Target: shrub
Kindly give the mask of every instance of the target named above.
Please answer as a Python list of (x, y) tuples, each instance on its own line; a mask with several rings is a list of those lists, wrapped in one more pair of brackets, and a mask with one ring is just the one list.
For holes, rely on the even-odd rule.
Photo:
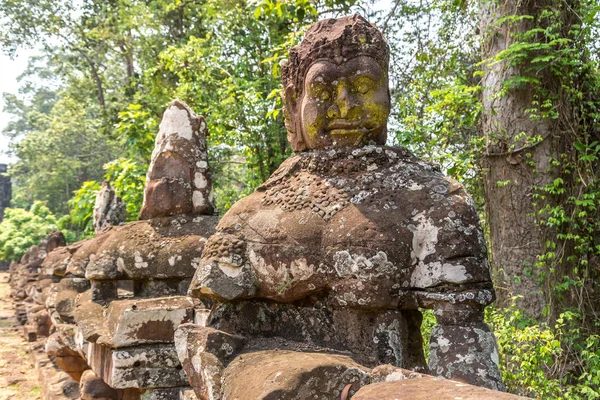
[(0, 226), (0, 259), (7, 260), (19, 260), (30, 246), (36, 245), (51, 232), (58, 229), (57, 219), (43, 202), (37, 201), (32, 204), (29, 210), (18, 208), (7, 208), (5, 211), (5, 217)]
[(587, 334), (581, 327), (582, 323), (580, 315), (575, 311), (564, 311), (553, 326), (526, 318), (514, 305), (506, 310), (489, 307), (486, 313), (486, 320), (493, 328), (498, 342), (500, 357), (500, 368), (504, 382), (511, 393), (543, 399), (600, 399), (600, 336)]

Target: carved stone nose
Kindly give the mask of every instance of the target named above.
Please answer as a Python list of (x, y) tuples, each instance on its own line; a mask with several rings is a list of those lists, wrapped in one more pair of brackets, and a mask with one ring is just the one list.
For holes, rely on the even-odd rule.
[(328, 110), (328, 118), (346, 118), (352, 109), (357, 106), (356, 100), (347, 86), (343, 85), (337, 92), (337, 94), (331, 106)]
[(338, 94), (335, 102), (339, 110), (340, 117), (342, 118), (346, 117), (351, 107), (351, 100), (349, 91), (347, 87), (342, 87)]

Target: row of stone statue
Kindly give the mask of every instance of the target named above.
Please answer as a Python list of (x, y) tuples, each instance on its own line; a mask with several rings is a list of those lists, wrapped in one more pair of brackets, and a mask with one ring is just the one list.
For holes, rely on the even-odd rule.
[[(98, 196), (94, 214), (96, 237), (67, 246), (58, 234), (11, 267), (14, 296), (20, 300), (22, 320), (33, 337), (49, 335), (45, 348), (53, 361), (70, 376), (59, 391), (64, 398), (100, 399), (337, 399), (490, 398), (516, 398), (490, 389), (503, 390), (494, 335), (483, 321), (483, 308), (495, 300), (484, 238), (474, 205), (461, 185), (403, 148), (385, 146), (390, 102), (388, 83), (388, 46), (380, 31), (358, 15), (316, 22), (307, 32), (302, 43), (292, 49), (283, 70), (284, 115), (289, 140), (296, 154), (285, 161), (253, 194), (235, 203), (220, 220), (215, 213), (206, 142), (207, 123), (178, 100), (165, 111), (149, 168), (140, 220), (124, 224), (124, 205), (106, 183)], [(431, 335), (429, 363), (425, 360), (420, 329), (422, 318), (419, 308), (432, 308), (438, 323)], [(431, 377), (427, 373), (479, 386)]]

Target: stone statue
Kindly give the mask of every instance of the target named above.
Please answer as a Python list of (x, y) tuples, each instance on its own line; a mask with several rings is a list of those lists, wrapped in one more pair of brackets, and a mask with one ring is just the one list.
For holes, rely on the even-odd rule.
[(380, 31), (358, 16), (349, 18), (324, 20), (312, 26), (302, 43), (290, 51), (289, 59), (282, 72), (285, 122), (288, 133), (288, 139), (295, 152), (310, 150), (349, 146), (359, 147), (369, 143), (384, 145), (387, 138), (387, 120), (390, 110), (390, 100), (388, 84), (388, 71), (389, 53), (387, 44)]
[(108, 226), (116, 226), (125, 222), (126, 218), (126, 208), (125, 204), (112, 187), (108, 181), (104, 181), (101, 188), (96, 197), (93, 214), (93, 221), (94, 231), (97, 233)]
[(207, 124), (202, 116), (198, 116), (183, 102), (174, 100), (164, 114), (160, 126), (147, 175), (144, 199), (139, 218), (146, 219), (183, 214), (191, 214), (210, 215), (214, 213), (214, 203), (206, 143), (206, 138), (208, 134)]
[[(282, 68), (285, 123), (295, 155), (286, 160), (272, 176), (251, 195), (237, 202), (222, 218), (214, 235), (208, 240), (189, 291), (192, 296), (216, 301), (205, 327), (183, 325), (175, 335), (179, 357), (199, 398), (234, 398), (244, 384), (239, 376), (259, 382), (270, 372), (281, 371), (281, 383), (246, 392), (245, 398), (305, 399), (341, 393), (345, 384), (353, 384), (351, 392), (363, 383), (368, 369), (384, 363), (415, 370), (427, 370), (419, 330), (422, 318), (419, 307), (434, 308), (438, 324), (432, 335), (429, 368), (433, 374), (496, 389), (503, 388), (497, 365), (498, 357), (493, 333), (483, 321), (483, 308), (495, 299), (483, 234), (474, 204), (461, 185), (401, 147), (385, 147), (390, 103), (388, 84), (388, 46), (381, 32), (359, 15), (319, 21), (308, 30), (302, 43), (291, 50), (288, 63)], [(295, 370), (272, 366), (264, 360), (274, 359), (289, 349), (288, 363), (304, 371), (328, 370), (325, 366), (335, 365), (326, 389)], [(350, 356), (352, 361), (326, 358), (324, 354)], [(297, 395), (305, 388), (310, 396)], [(347, 374), (347, 381), (335, 378)], [(261, 370), (251, 370), (257, 362)]]

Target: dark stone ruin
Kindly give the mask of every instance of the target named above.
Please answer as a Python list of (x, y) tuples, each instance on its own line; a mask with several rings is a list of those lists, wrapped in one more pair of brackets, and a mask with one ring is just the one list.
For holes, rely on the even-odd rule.
[(10, 206), (10, 202), (12, 193), (11, 186), (11, 181), (9, 176), (7, 176), (7, 164), (0, 164), (0, 222), (2, 222), (4, 215), (4, 210)]
[(95, 201), (93, 213), (93, 221), (94, 231), (97, 233), (107, 227), (114, 225), (120, 225), (126, 221), (126, 206), (120, 197), (118, 197), (108, 181), (104, 181)]
[[(67, 246), (58, 231), (11, 266), (13, 293), (26, 336), (33, 341), (45, 399), (191, 400), (326, 399), (515, 399), (503, 391), (494, 334), (483, 320), (483, 308), (493, 302), (494, 295), (484, 237), (474, 204), (461, 185), (403, 148), (385, 146), (389, 108), (387, 44), (380, 31), (358, 15), (321, 21), (311, 27), (302, 43), (290, 51), (289, 61), (283, 68), (285, 121), (294, 154), (256, 192), (234, 204), (219, 222), (215, 212), (206, 144), (207, 124), (181, 101), (174, 101), (164, 113), (148, 173), (140, 221), (124, 223), (124, 205), (106, 182), (98, 195), (94, 215), (96, 237)], [(437, 322), (431, 337), (429, 361), (425, 360), (421, 334), (422, 308), (433, 309)]]
[[(7, 164), (0, 164), (0, 224), (4, 217), (4, 212), (6, 208), (10, 206), (10, 202), (12, 193), (10, 177), (7, 176)], [(7, 270), (9, 267), (9, 262), (0, 259), (0, 270)]]

